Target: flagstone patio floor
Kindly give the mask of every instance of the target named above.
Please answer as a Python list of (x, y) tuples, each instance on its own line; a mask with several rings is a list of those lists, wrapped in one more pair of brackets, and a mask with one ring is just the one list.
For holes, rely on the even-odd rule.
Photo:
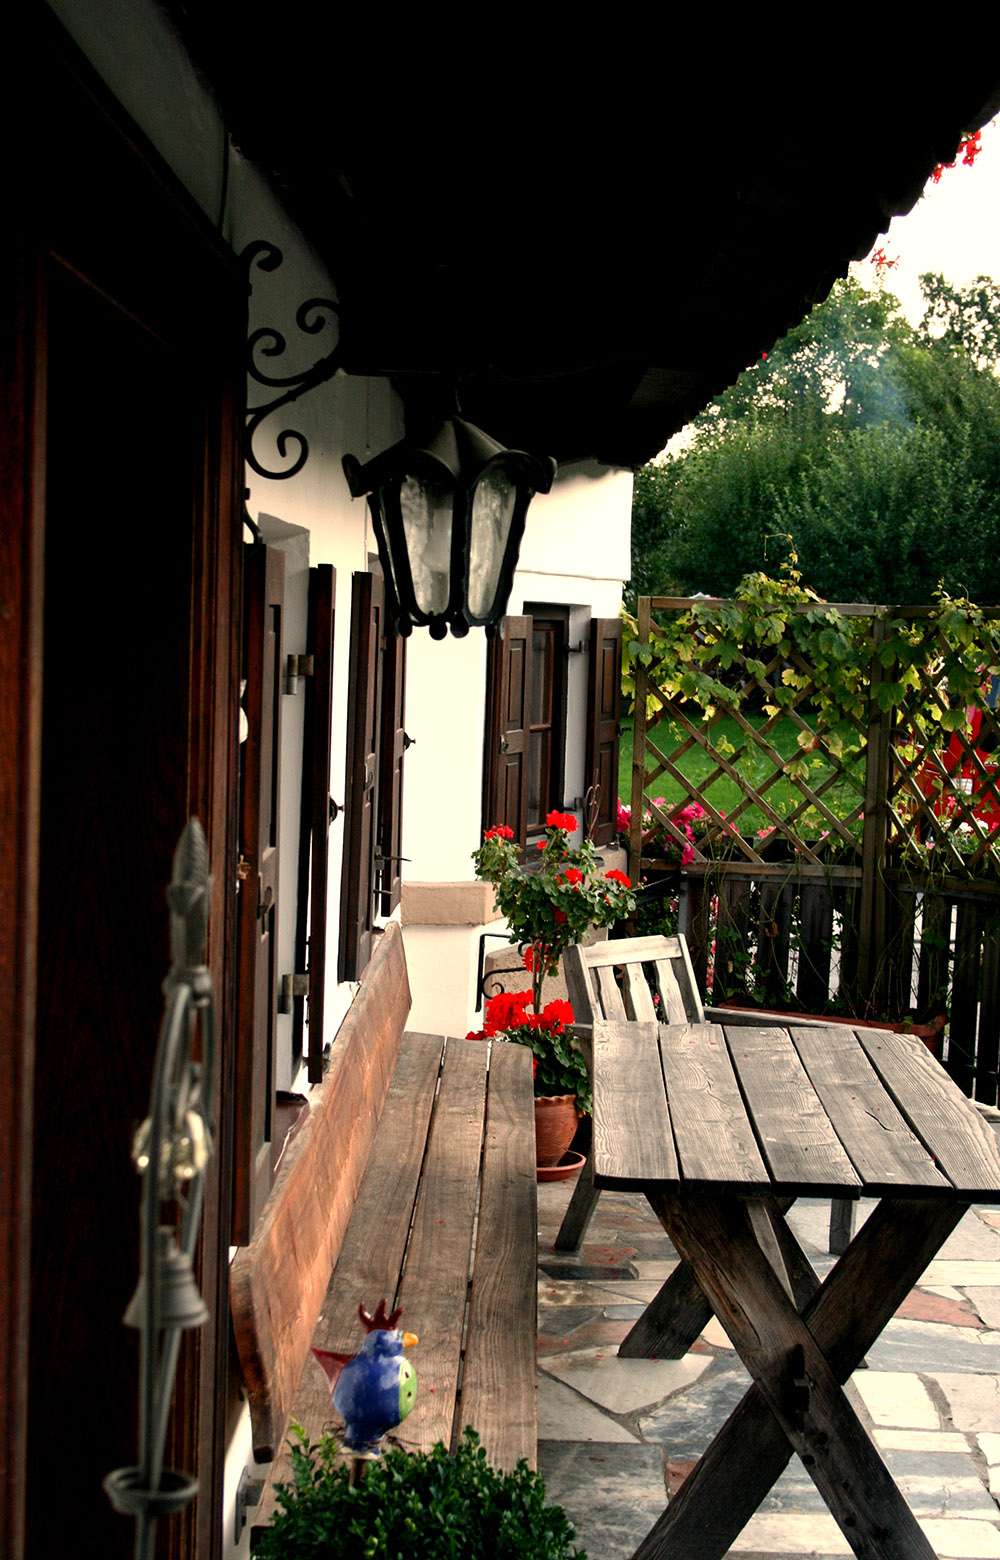
[[(590, 1560), (627, 1560), (747, 1387), (749, 1376), (715, 1320), (684, 1359), (675, 1361), (619, 1360), (616, 1347), (678, 1260), (668, 1238), (642, 1197), (604, 1192), (582, 1248), (574, 1257), (555, 1252), (552, 1245), (573, 1186), (573, 1181), (539, 1184), (538, 1464), (551, 1500), (564, 1507)], [(873, 1426), (876, 1443), (941, 1560), (1000, 1560), (1000, 1208), (971, 1208), (853, 1377)], [(840, 1557), (852, 1553), (801, 1463), (796, 1456), (729, 1553), (744, 1560), (768, 1560), (772, 1557)], [(826, 1250), (829, 1203), (802, 1200), (788, 1218), (821, 1275), (833, 1264)]]

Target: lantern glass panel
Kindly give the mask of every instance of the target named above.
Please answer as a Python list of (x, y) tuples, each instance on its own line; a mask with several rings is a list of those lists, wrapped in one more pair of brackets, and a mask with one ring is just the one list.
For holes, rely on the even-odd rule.
[(449, 603), (452, 550), (453, 494), (447, 485), (429, 478), (410, 475), (403, 479), (400, 489), (400, 509), (415, 599), (420, 611), (429, 615), (445, 613)]
[(486, 619), (496, 597), (503, 560), (514, 514), (517, 495), (516, 485), (505, 471), (494, 467), (484, 474), (474, 491), (470, 522), (468, 606), (471, 614), (476, 619)]

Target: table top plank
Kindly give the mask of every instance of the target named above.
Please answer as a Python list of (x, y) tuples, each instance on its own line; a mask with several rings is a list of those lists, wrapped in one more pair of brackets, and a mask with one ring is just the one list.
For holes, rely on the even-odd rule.
[(725, 1030), (730, 1055), (776, 1194), (859, 1196), (862, 1183), (835, 1131), (786, 1030), (734, 1026)]
[(1000, 1149), (993, 1131), (984, 1123), (977, 1110), (919, 1040), (912, 1036), (872, 1030), (857, 1030), (857, 1038), (892, 1097), (957, 1194), (970, 1200), (1000, 1202)]
[(869, 1195), (892, 1194), (904, 1186), (920, 1189), (950, 1190), (950, 1185), (902, 1115), (849, 1028), (833, 1025), (826, 1028), (797, 1028), (790, 1024), (788, 1032), (836, 1131)]
[(627, 1188), (635, 1182), (678, 1185), (679, 1173), (657, 1043), (657, 1026), (651, 1022), (623, 1022), (597, 1019), (593, 1027), (594, 1076), (593, 1158), (595, 1182), (598, 1186)]
[(685, 1023), (659, 1027), (660, 1051), (674, 1138), (684, 1183), (688, 1187), (711, 1186), (720, 1190), (770, 1192), (771, 1179), (761, 1155), (738, 1086), (722, 1030), (718, 1025), (693, 1025)]

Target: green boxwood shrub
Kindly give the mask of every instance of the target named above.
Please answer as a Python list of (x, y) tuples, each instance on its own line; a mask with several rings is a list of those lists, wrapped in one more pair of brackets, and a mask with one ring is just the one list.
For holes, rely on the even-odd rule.
[(546, 1504), (544, 1482), (522, 1460), (512, 1474), (492, 1469), (474, 1431), (468, 1429), (454, 1454), (438, 1443), (429, 1454), (388, 1450), (380, 1460), (367, 1465), (364, 1477), (352, 1488), (347, 1465), (339, 1458), (337, 1443), (329, 1436), (312, 1445), (297, 1426), (291, 1451), (293, 1479), (278, 1489), (279, 1512), (254, 1549), (255, 1560), (443, 1560), (480, 1560), (486, 1555), (505, 1560), (586, 1560), (585, 1551), (572, 1546), (574, 1532), (561, 1508)]

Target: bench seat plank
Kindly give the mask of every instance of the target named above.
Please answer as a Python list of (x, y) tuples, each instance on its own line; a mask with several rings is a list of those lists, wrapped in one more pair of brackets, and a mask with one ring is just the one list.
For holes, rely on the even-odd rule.
[(523, 1319), (537, 1316), (537, 1181), (534, 1163), (533, 1074), (531, 1051), (523, 1045), (497, 1043), (492, 1047), (482, 1177), (482, 1190), (458, 1430), (468, 1424), (478, 1432), (492, 1464), (511, 1471), (522, 1458), (534, 1469), (537, 1457), (535, 1326), (528, 1330)]
[(407, 1324), (421, 1340), (410, 1356), (419, 1380), (415, 1407), (396, 1435), (402, 1446), (429, 1449), (437, 1440), (451, 1445), (453, 1415), (459, 1375), (481, 1155), (489, 1048), (481, 1042), (449, 1040), (435, 1110), (398, 1300), (405, 1310)]

